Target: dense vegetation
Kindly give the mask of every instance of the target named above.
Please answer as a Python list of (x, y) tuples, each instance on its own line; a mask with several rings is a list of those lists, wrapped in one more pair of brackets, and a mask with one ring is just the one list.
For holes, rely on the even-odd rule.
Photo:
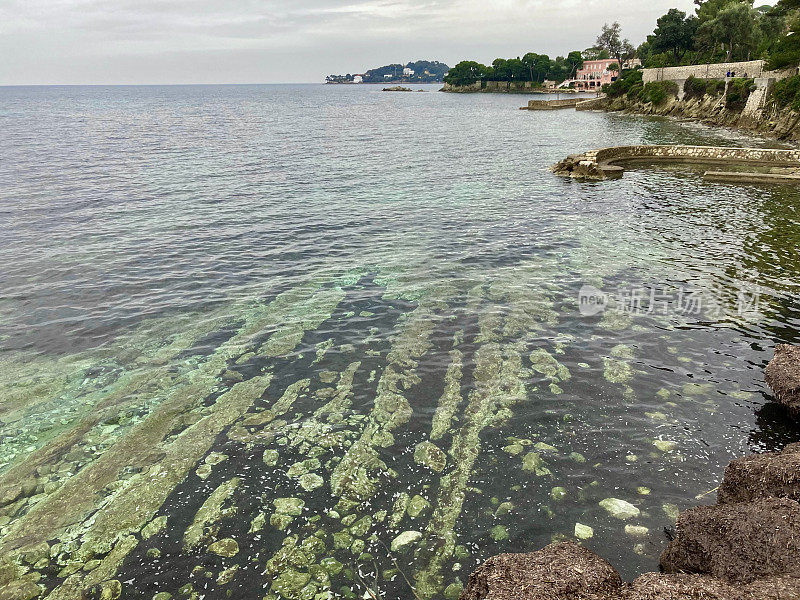
[(740, 78), (731, 80), (728, 85), (725, 99), (726, 107), (730, 110), (740, 111), (743, 110), (751, 93), (754, 89), (754, 79), (748, 79)]
[(795, 76), (777, 82), (774, 89), (774, 98), (778, 105), (782, 107), (787, 106), (796, 111), (800, 111), (800, 76)]
[(722, 80), (712, 79), (702, 79), (691, 76), (685, 82), (684, 87), (685, 99), (701, 99), (707, 96), (717, 97), (725, 92), (726, 82)]
[[(436, 61), (415, 61), (405, 65), (399, 64), (392, 64), (366, 71), (362, 76), (365, 83), (382, 83), (398, 81), (409, 83), (433, 83), (442, 82), (445, 74), (450, 70), (446, 64)], [(326, 80), (331, 83), (353, 83), (355, 75), (350, 74), (345, 75), (329, 75)], [(415, 73), (409, 76), (404, 74), (404, 69), (409, 69)]]
[(573, 51), (566, 57), (559, 57), (552, 59), (547, 55), (530, 52), (521, 57), (508, 59), (499, 58), (494, 60), (491, 66), (484, 65), (473, 61), (465, 61), (458, 63), (445, 78), (446, 83), (461, 86), (475, 84), (478, 80), (528, 82), (540, 84), (546, 80), (563, 81), (574, 76), (577, 70), (583, 66), (584, 56), (580, 51)]
[(768, 61), (768, 67), (774, 69), (797, 65), (800, 61), (800, 39), (792, 33), (800, 31), (799, 0), (780, 0), (775, 7), (765, 6), (755, 8), (753, 0), (695, 0), (697, 10), (695, 15), (689, 15), (677, 9), (672, 9), (658, 19), (656, 29), (638, 49), (637, 53), (645, 67), (658, 67), (764, 59)]

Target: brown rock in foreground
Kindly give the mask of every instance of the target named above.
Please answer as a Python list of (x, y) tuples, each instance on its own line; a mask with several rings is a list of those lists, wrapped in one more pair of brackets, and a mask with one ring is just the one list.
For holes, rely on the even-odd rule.
[(711, 575), (731, 582), (749, 583), (755, 580), (777, 575), (800, 576), (800, 506), (796, 501), (785, 499), (767, 499), (744, 504), (723, 505), (699, 507), (682, 513), (677, 523), (678, 535), (662, 554), (661, 565), (666, 573), (698, 573)]
[(777, 345), (773, 359), (766, 368), (766, 382), (773, 392), (776, 398), (780, 403), (788, 408), (793, 417), (797, 418), (800, 414), (800, 347), (788, 345)]
[(550, 545), (539, 551), (527, 554), (504, 554), (489, 559), (472, 574), (459, 600), (604, 600), (619, 597), (622, 587), (621, 577), (609, 563), (576, 543), (565, 542)]
[(768, 498), (787, 498), (800, 501), (800, 444), (794, 444), (787, 447), (783, 452), (749, 456), (732, 461), (726, 469), (723, 482), (718, 493), (718, 504), (733, 504)]
[(685, 574), (664, 575), (655, 573), (648, 573), (634, 581), (622, 596), (622, 600), (770, 600), (793, 600), (800, 599), (800, 579), (777, 577), (756, 581), (744, 586), (726, 583), (709, 576)]

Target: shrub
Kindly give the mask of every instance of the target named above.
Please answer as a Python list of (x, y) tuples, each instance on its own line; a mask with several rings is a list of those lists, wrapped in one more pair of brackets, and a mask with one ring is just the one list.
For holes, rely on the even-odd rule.
[(641, 101), (644, 87), (641, 83), (635, 85), (629, 90), (627, 94), (627, 98), (632, 101)]
[(735, 111), (743, 111), (751, 92), (754, 88), (754, 79), (734, 78), (729, 82), (725, 100), (727, 109)]
[(660, 105), (666, 102), (670, 96), (677, 97), (679, 91), (677, 84), (673, 81), (656, 81), (647, 84), (642, 91), (642, 101), (656, 105)]
[(611, 84), (604, 85), (602, 89), (609, 97), (614, 98), (620, 97), (628, 93), (632, 87), (642, 83), (642, 72), (639, 70), (629, 70)]
[(777, 82), (774, 88), (773, 97), (779, 106), (789, 106), (792, 110), (800, 111), (800, 76), (795, 76)]
[(706, 96), (718, 96), (724, 91), (726, 86), (725, 81), (714, 79), (703, 79), (690, 76), (686, 81), (684, 85), (685, 99), (701, 99)]

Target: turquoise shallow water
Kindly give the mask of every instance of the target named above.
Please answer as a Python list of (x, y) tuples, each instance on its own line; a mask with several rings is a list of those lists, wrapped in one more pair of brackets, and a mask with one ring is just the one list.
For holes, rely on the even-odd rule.
[[(83, 589), (115, 578), (127, 598), (152, 598), (157, 591), (214, 598), (363, 596), (367, 588), (384, 597), (451, 597), (479, 561), (498, 552), (532, 550), (591, 527), (586, 545), (616, 564), (627, 578), (655, 568), (675, 511), (708, 499), (730, 459), (800, 439), (769, 401), (762, 373), (775, 342), (797, 342), (798, 192), (793, 188), (707, 184), (690, 168), (634, 168), (619, 182), (583, 183), (555, 178), (546, 168), (568, 154), (611, 145), (647, 143), (760, 146), (768, 142), (694, 124), (597, 113), (519, 111), (523, 96), (383, 93), (371, 86), (232, 86), (228, 87), (0, 88), (0, 437), (0, 489), (14, 491), (0, 509), (3, 555), (47, 541), (46, 558), (20, 563), (20, 572), (48, 590)], [(618, 296), (646, 290), (636, 313), (580, 314), (578, 293), (585, 284)], [(681, 310), (681, 289), (704, 299), (696, 314)], [(740, 314), (737, 294), (759, 299)], [(630, 513), (622, 520), (605, 508), (617, 504)]]

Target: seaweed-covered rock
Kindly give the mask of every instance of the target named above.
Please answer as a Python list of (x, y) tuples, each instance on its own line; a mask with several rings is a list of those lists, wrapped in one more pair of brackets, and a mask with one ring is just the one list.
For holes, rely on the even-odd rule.
[(576, 543), (565, 542), (551, 545), (537, 552), (526, 554), (504, 554), (489, 559), (470, 576), (468, 584), (461, 595), (461, 600), (598, 600), (608, 598), (617, 598), (622, 588), (622, 582), (619, 574), (609, 563)]
[(718, 503), (723, 504), (734, 504), (772, 497), (800, 500), (800, 446), (795, 444), (786, 448), (783, 452), (749, 456), (732, 461), (726, 469), (723, 482), (718, 493)]
[(696, 573), (707, 574), (733, 582), (748, 583), (757, 579), (778, 575), (800, 576), (800, 505), (793, 500), (772, 498), (748, 503), (699, 507), (682, 513), (677, 524), (678, 534), (661, 556), (661, 566), (666, 573)]
[(773, 359), (766, 368), (766, 382), (772, 390), (776, 398), (782, 405), (786, 406), (794, 417), (800, 416), (800, 347), (787, 345), (777, 345)]
[(713, 600), (785, 600), (800, 598), (800, 579), (778, 577), (755, 581), (745, 586), (728, 583), (706, 575), (682, 574), (663, 575), (656, 573), (648, 573), (634, 581), (622, 596), (622, 600), (688, 600), (692, 599)]

